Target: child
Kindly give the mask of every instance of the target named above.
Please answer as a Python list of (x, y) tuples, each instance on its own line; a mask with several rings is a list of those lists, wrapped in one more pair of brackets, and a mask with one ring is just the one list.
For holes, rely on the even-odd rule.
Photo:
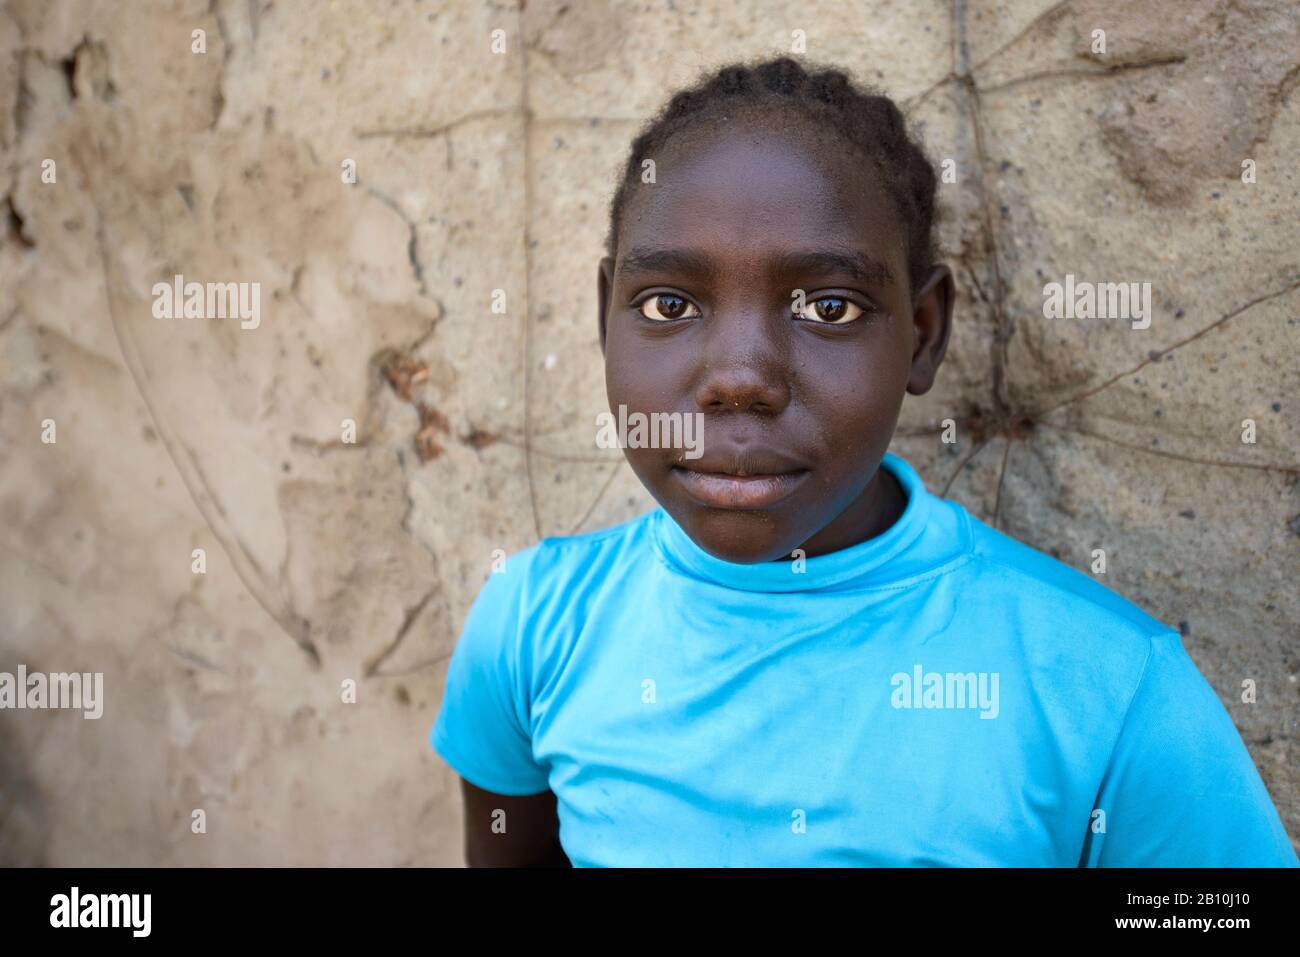
[(888, 451), (904, 394), (929, 391), (948, 342), (955, 284), (933, 250), (935, 174), (891, 100), (859, 90), (841, 71), (807, 72), (790, 58), (729, 66), (674, 98), (632, 145), (598, 274), (600, 334), (611, 410), (703, 416), (703, 454), (628, 442), (630, 467), (662, 507), (608, 530), (544, 541), (510, 558), (477, 597), (451, 661), (431, 744), (462, 777), (469, 864), (611, 866), (1300, 866), (1264, 785), (1228, 714), (1181, 645), (1179, 634), (1086, 576), (989, 528), (957, 504), (932, 496), (910, 464)]

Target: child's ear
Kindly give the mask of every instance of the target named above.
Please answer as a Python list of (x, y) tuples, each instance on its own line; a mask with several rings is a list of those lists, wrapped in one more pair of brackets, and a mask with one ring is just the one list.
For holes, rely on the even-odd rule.
[(914, 309), (913, 323), (915, 336), (912, 362), (907, 388), (908, 393), (920, 395), (929, 391), (933, 384), (939, 366), (944, 358), (951, 328), (955, 296), (955, 286), (951, 270), (945, 264), (936, 264), (929, 277), (913, 299)]
[(598, 314), (600, 346), (603, 356), (605, 351), (607, 311), (610, 293), (613, 287), (613, 278), (614, 258), (605, 255), (600, 261), (598, 268)]

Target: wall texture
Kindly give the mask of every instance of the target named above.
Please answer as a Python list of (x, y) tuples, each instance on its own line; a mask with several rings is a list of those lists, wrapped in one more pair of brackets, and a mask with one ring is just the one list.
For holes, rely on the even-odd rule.
[[(941, 186), (944, 248), (960, 283), (959, 325), (936, 391), (906, 403), (896, 446), (928, 480), (990, 522), (1086, 571), (1094, 548), (1107, 550), (1106, 583), (1182, 630), (1186, 646), (1237, 722), (1294, 839), (1300, 839), (1300, 591), (1300, 204), (1299, 8), (1286, 0), (1005, 0), (885, 0), (857, 3), (523, 3), (6, 0), (0, 9), (0, 670), (104, 672), (104, 717), (56, 711), (0, 713), (0, 864), (459, 864), (456, 778), (427, 745), (451, 647), (494, 552), (627, 518), (652, 504), (617, 453), (594, 447), (595, 414), (606, 408), (595, 322), (596, 270), (615, 173), (640, 122), (698, 69), (736, 57), (788, 51), (802, 29), (809, 59), (842, 65), (903, 101), (935, 160), (951, 159), (956, 181)], [(152, 285), (180, 273), (188, 280), (260, 282), (261, 323), (154, 318)], [(1044, 319), (1043, 285), (1065, 278), (1151, 282), (1153, 321)], [(957, 443), (939, 441), (944, 418), (956, 420)], [(506, 291), (505, 314), (490, 311), (495, 289)], [(206, 812), (206, 833), (192, 833), (193, 810)], [(356, 421), (356, 442), (342, 441), (342, 420)]]

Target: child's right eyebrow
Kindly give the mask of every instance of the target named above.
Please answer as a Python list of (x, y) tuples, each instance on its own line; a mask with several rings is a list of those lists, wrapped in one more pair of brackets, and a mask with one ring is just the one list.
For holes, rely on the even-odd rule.
[[(774, 274), (783, 276), (829, 278), (843, 275), (862, 282), (892, 283), (895, 277), (889, 266), (855, 249), (833, 250), (784, 251), (772, 259), (769, 270)], [(719, 266), (707, 253), (685, 249), (636, 248), (627, 254), (616, 269), (621, 274), (650, 273), (683, 275), (713, 279), (722, 273)]]
[(656, 273), (683, 274), (696, 277), (713, 278), (719, 274), (718, 266), (710, 256), (704, 253), (683, 249), (671, 249), (639, 248), (631, 251), (620, 262), (616, 271), (623, 274), (634, 273)]

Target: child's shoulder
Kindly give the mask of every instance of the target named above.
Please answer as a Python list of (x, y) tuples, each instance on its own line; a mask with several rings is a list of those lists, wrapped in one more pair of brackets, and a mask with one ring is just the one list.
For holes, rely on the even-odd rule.
[(621, 545), (641, 539), (650, 532), (651, 525), (660, 509), (655, 508), (611, 526), (577, 534), (546, 536), (534, 548), (558, 557)]
[[(977, 566), (989, 583), (1015, 596), (1018, 603), (1032, 602), (1052, 605), (1058, 620), (1072, 619), (1082, 627), (1103, 625), (1145, 637), (1174, 630), (1166, 624), (1097, 579), (1048, 554), (1022, 542), (990, 526), (967, 512), (972, 539), (971, 547)], [(1082, 558), (1092, 561), (1096, 556), (1089, 554)]]
[(571, 535), (556, 535), (544, 537), (537, 543), (508, 556), (502, 569), (508, 574), (497, 576), (503, 585), (507, 584), (536, 593), (563, 585), (568, 596), (585, 581), (599, 582), (618, 566), (639, 560), (649, 542), (657, 510), (652, 510), (609, 527)]

